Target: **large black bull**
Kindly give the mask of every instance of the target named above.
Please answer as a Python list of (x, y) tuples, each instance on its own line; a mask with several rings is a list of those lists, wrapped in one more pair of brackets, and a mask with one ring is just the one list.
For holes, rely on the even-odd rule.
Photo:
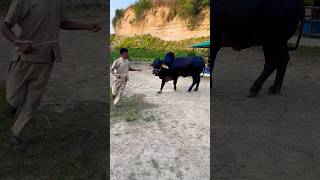
[(175, 58), (174, 53), (170, 52), (165, 55), (164, 60), (157, 59), (150, 65), (153, 66), (153, 74), (159, 77), (162, 81), (159, 93), (161, 93), (164, 86), (167, 81), (173, 80), (174, 89), (176, 92), (176, 87), (177, 81), (179, 76), (187, 77), (188, 76), (192, 76), (193, 80), (192, 85), (189, 87), (188, 92), (192, 92), (191, 91), (195, 84), (196, 86), (195, 90), (193, 91), (197, 91), (199, 86), (200, 80), (200, 75), (203, 70), (205, 66), (205, 63), (203, 58), (198, 56), (193, 56), (181, 57)]
[[(304, 16), (304, 4), (303, 0), (248, 0), (244, 1), (238, 0), (214, 0), (213, 22), (212, 47), (212, 58), (213, 62), (210, 69), (212, 70), (214, 65), (214, 61), (219, 50), (223, 47), (231, 47), (234, 49), (239, 50), (253, 46), (262, 46), (265, 58), (265, 63), (263, 71), (253, 84), (249, 90), (248, 97), (256, 96), (269, 76), (276, 70), (276, 77), (274, 83), (269, 89), (270, 93), (275, 94), (280, 92), (289, 59), (290, 59), (288, 51), (297, 49), (302, 31)], [(293, 35), (299, 26), (300, 21), (300, 31), (298, 40), (296, 46), (293, 48), (287, 48), (287, 42)]]

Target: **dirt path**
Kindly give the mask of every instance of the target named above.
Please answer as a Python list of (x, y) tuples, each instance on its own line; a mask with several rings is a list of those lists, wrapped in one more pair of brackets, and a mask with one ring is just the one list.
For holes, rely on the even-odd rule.
[[(146, 108), (141, 115), (154, 117), (152, 121), (144, 121), (140, 119), (133, 122), (127, 122), (123, 119), (112, 125), (111, 130), (111, 179), (117, 180), (132, 179), (164, 179), (180, 179), (189, 180), (200, 179), (202, 180), (209, 179), (210, 161), (209, 150), (210, 138), (210, 115), (209, 80), (202, 78), (199, 88), (199, 92), (188, 93), (187, 90), (191, 83), (191, 78), (179, 78), (177, 86), (177, 92), (173, 92), (173, 88), (172, 81), (166, 84), (162, 94), (156, 94), (160, 87), (160, 79), (152, 75), (150, 66), (143, 64), (139, 64), (134, 66), (143, 69), (143, 72), (131, 72), (129, 81), (124, 94), (130, 98), (138, 94), (143, 94), (145, 101), (153, 106), (150, 108)], [(122, 105), (126, 102), (122, 101)]]
[(261, 48), (255, 48), (249, 49), (238, 52), (225, 48), (220, 52), (216, 61), (214, 83), (214, 91), (212, 94), (214, 98), (212, 111), (214, 124), (213, 129), (214, 140), (212, 149), (214, 153), (213, 160), (214, 179), (257, 179), (261, 180), (278, 179), (288, 179), (292, 180), (309, 179), (319, 179), (320, 160), (320, 115), (319, 111), (320, 101), (320, 97), (319, 93), (320, 87), (320, 75), (319, 71), (320, 67), (320, 61), (319, 57), (307, 55), (308, 54), (291, 53), (291, 58), (285, 80), (283, 92), (281, 95), (272, 96), (265, 93), (267, 89), (272, 83), (273, 77), (266, 83), (259, 96), (255, 98), (246, 98), (245, 96), (251, 84), (262, 70), (264, 61)]
[[(27, 141), (28, 145), (24, 151), (15, 152), (10, 149), (6, 141), (1, 142), (0, 151), (0, 179), (102, 179), (105, 173), (107, 163), (105, 151), (107, 147), (107, 130), (106, 121), (107, 117), (106, 108), (106, 56), (105, 52), (106, 42), (106, 32), (99, 32), (81, 36), (74, 37), (61, 42), (61, 47), (63, 59), (63, 63), (56, 63), (46, 90), (39, 110), (32, 120), (29, 122), (23, 132), (23, 138)], [(10, 46), (4, 38), (0, 35), (0, 81), (5, 82), (7, 75), (8, 61), (11, 56), (11, 51)], [(61, 31), (61, 38), (65, 38), (77, 34), (81, 34), (84, 32), (74, 31)], [(98, 22), (107, 21), (104, 19), (75, 19), (79, 21), (94, 21)], [(5, 127), (0, 127), (7, 132), (14, 121), (4, 120), (10, 124)], [(100, 25), (105, 28), (107, 24), (103, 23)]]

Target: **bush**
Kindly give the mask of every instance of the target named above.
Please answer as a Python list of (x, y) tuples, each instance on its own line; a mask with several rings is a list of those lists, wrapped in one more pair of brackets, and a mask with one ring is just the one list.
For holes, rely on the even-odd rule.
[(187, 20), (187, 25), (188, 29), (192, 30), (196, 27), (198, 22), (200, 22), (200, 20), (199, 16), (202, 10), (207, 7), (210, 6), (210, 1), (208, 0), (175, 0), (175, 3), (170, 6), (169, 14), (167, 18), (167, 21), (169, 21), (173, 19), (176, 15), (181, 18)]
[(313, 5), (313, 0), (304, 0), (304, 4), (305, 6), (309, 6)]
[(152, 5), (150, 0), (140, 0), (138, 1), (137, 1), (133, 8), (134, 8), (136, 20), (138, 20), (142, 19), (144, 12), (148, 11), (151, 7), (151, 5)]
[(113, 48), (117, 48), (124, 47), (131, 48), (146, 49), (164, 51), (185, 50), (191, 50), (191, 48), (189, 48), (190, 45), (202, 42), (208, 39), (208, 38), (209, 37), (188, 39), (179, 41), (165, 41), (155, 37), (153, 37), (150, 35), (138, 35), (131, 37), (125, 37), (113, 35), (111, 37), (111, 47)]
[(195, 16), (199, 14), (201, 11), (201, 1), (199, 0), (178, 0), (176, 1), (177, 15), (180, 17), (185, 19), (191, 16)]
[(118, 20), (122, 18), (124, 15), (124, 10), (122, 9), (116, 9), (114, 18), (112, 20), (112, 24), (114, 28), (116, 28), (116, 24)]

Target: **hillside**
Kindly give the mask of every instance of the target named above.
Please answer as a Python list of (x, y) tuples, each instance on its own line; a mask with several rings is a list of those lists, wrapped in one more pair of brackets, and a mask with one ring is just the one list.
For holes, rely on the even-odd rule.
[(141, 0), (124, 10), (116, 10), (116, 17), (112, 20), (116, 35), (131, 37), (136, 35), (149, 34), (160, 39), (165, 40), (175, 41), (193, 38), (204, 37), (210, 37), (210, 12), (209, 1), (185, 0), (173, 0), (169, 1), (164, 0), (159, 3), (159, 1)]

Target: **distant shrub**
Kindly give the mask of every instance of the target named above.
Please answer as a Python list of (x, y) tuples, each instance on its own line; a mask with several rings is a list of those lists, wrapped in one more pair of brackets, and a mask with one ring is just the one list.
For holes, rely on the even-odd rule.
[[(136, 22), (142, 20), (144, 15), (147, 11), (151, 10), (157, 7), (164, 6), (169, 7), (169, 12), (166, 17), (166, 19), (168, 22), (172, 20), (177, 16), (185, 20), (187, 20), (187, 27), (191, 30), (195, 28), (201, 19), (199, 18), (198, 17), (202, 10), (210, 6), (210, 0), (137, 0), (136, 3), (132, 5), (132, 7), (135, 13), (135, 20)], [(117, 17), (116, 20), (114, 21), (117, 21)]]
[(312, 0), (304, 0), (304, 4), (305, 6), (309, 6), (313, 5), (314, 1)]
[(122, 18), (124, 15), (124, 10), (122, 9), (116, 9), (114, 18), (112, 20), (112, 24), (114, 28), (116, 28), (116, 24), (118, 20)]
[(209, 39), (207, 38), (209, 37), (198, 38), (194, 38), (185, 40), (177, 41), (165, 41), (158, 38), (152, 36), (148, 34), (149, 35), (138, 35), (131, 37), (125, 37), (113, 35), (111, 37), (111, 47), (114, 48), (124, 47), (131, 48), (147, 49), (154, 50), (163, 50), (167, 51), (180, 50), (191, 50), (190, 45), (202, 42)]
[(185, 19), (191, 16), (195, 16), (199, 14), (201, 11), (201, 1), (199, 0), (178, 0), (176, 1), (177, 15), (180, 17)]
[[(188, 29), (192, 30), (195, 29), (195, 28), (200, 21), (202, 17), (200, 14), (203, 9), (211, 5), (209, 0), (175, 0), (175, 3), (170, 6), (170, 10), (169, 12), (170, 16), (168, 15), (167, 19), (168, 21), (172, 20), (175, 16), (177, 16), (183, 19), (187, 20), (187, 24)], [(170, 13), (171, 11), (171, 15)]]
[(138, 20), (142, 19), (143, 15), (144, 12), (148, 11), (151, 7), (152, 5), (151, 0), (139, 0), (139, 2), (138, 0), (134, 6), (133, 6), (135, 13), (136, 20)]

